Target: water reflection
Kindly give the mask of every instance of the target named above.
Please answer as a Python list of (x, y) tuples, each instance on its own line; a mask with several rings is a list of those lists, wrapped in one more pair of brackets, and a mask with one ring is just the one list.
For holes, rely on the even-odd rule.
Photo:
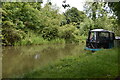
[(83, 44), (79, 45), (72, 44), (62, 45), (58, 44), (60, 45), (44, 45), (28, 46), (24, 46), (8, 47), (3, 47), (3, 51), (2, 64), (2, 68), (3, 72), (2, 76), (5, 78), (9, 78), (16, 75), (20, 75), (24, 73), (28, 72), (45, 65), (50, 63), (58, 59), (62, 58), (66, 56), (72, 55), (76, 55), (80, 54), (83, 50)]

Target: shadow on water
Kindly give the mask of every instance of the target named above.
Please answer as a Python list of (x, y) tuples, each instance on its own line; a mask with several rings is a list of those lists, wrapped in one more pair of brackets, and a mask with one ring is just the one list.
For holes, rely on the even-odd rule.
[(16, 76), (33, 70), (37, 68), (51, 63), (52, 62), (53, 62), (58, 59), (63, 58), (67, 56), (75, 55), (75, 56), (79, 54), (84, 52), (84, 51), (83, 47), (84, 48), (82, 44), (81, 45), (71, 44), (64, 45), (56, 44), (57, 45), (53, 44), (55, 45), (44, 45), (28, 46), (24, 46), (8, 47), (3, 47), (3, 51), (2, 54), (3, 52), (2, 63), (2, 74), (3, 78), (9, 78), (16, 75)]

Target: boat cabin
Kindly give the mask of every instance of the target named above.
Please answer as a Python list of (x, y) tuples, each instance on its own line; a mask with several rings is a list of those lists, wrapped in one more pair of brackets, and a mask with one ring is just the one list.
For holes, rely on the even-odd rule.
[(93, 29), (95, 30), (90, 30), (88, 34), (88, 37), (86, 41), (86, 49), (96, 51), (100, 49), (101, 48), (108, 49), (114, 47), (114, 42), (115, 36), (113, 32), (111, 31), (106, 30), (102, 29)]

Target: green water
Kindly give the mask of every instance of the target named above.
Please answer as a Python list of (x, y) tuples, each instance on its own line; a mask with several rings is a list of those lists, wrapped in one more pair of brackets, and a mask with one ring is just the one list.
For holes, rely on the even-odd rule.
[(84, 53), (84, 44), (79, 45), (77, 44), (65, 44), (67, 45), (59, 44), (54, 45), (56, 44), (52, 45), (43, 45), (21, 46), (12, 47), (8, 46), (9, 47), (3, 47), (2, 52), (3, 56), (2, 57), (2, 74), (3, 78), (10, 78), (14, 76), (22, 75), (23, 74), (31, 71), (40, 67), (44, 66), (53, 62), (57, 60), (58, 59), (63, 58), (67, 56), (72, 56), (70, 55), (77, 56), (79, 54)]

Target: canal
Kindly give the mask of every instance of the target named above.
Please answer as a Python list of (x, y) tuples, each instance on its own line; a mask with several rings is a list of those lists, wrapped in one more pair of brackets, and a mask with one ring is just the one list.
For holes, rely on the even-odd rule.
[(59, 59), (63, 58), (67, 56), (76, 56), (82, 53), (84, 53), (84, 44), (79, 45), (77, 44), (65, 44), (67, 45), (61, 44), (52, 44), (47, 45), (38, 45), (22, 46), (12, 46), (2, 47), (2, 55), (3, 53), (2, 60), (2, 77), (5, 78), (10, 78), (21, 75), (25, 73), (29, 72), (36, 69), (52, 63)]

